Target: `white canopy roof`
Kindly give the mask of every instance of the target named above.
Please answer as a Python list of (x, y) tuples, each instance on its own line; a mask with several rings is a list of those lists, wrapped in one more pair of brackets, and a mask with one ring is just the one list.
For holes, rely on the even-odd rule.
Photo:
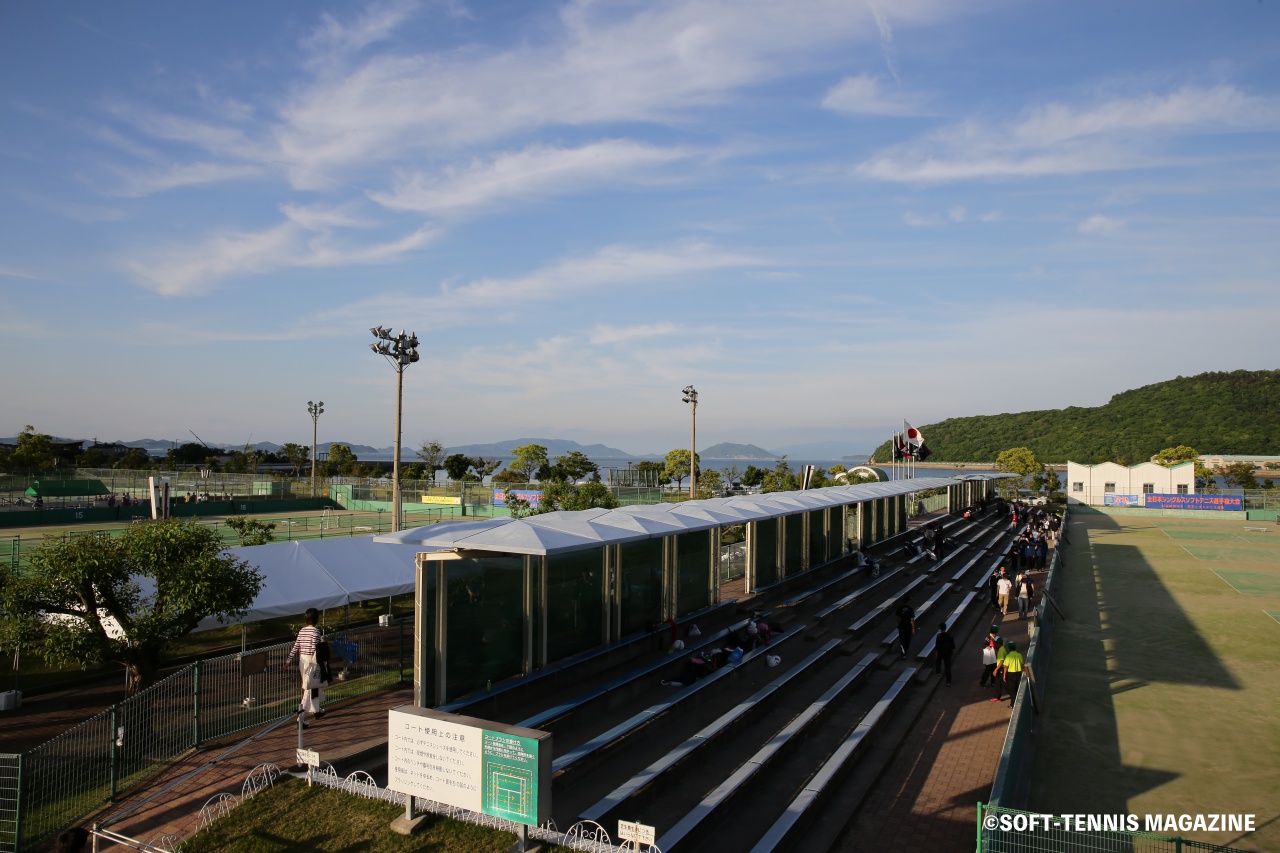
[[(958, 479), (995, 479), (1011, 475), (978, 471), (960, 478), (923, 478), (675, 503), (541, 514), (522, 519), (508, 517), (436, 524), (383, 535), (277, 543), (229, 549), (259, 569), (265, 577), (265, 585), (242, 622), (301, 614), (308, 607), (337, 608), (358, 601), (407, 593), (415, 590), (416, 555), (423, 552), (463, 549), (511, 555), (556, 555), (759, 520), (955, 485)], [(199, 629), (218, 628), (218, 623), (208, 619)]]
[(375, 541), (416, 546), (422, 551), (463, 549), (547, 556), (668, 535), (681, 534), (815, 510), (957, 485), (954, 478), (934, 477), (817, 489), (649, 505), (633, 505), (610, 510), (597, 509), (578, 512), (553, 512), (520, 519), (498, 518), (480, 522), (438, 524), (374, 537)]

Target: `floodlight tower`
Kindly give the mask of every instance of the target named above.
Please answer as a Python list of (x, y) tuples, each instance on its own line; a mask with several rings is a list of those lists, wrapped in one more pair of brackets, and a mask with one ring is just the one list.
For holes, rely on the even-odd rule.
[(311, 497), (316, 498), (316, 453), (318, 416), (324, 412), (323, 405), (323, 401), (317, 402), (308, 401), (308, 411), (313, 421), (313, 439), (311, 449)]
[(371, 350), (380, 355), (384, 356), (397, 372), (397, 387), (393, 468), (393, 531), (399, 531), (401, 527), (402, 501), (400, 473), (402, 418), (403, 374), (408, 365), (419, 362), (418, 339), (414, 333), (407, 333), (403, 330), (393, 336), (391, 330), (379, 326), (369, 329), (378, 342), (369, 344)]
[(690, 499), (694, 499), (696, 492), (696, 412), (698, 400), (698, 392), (690, 385), (683, 389), (683, 402), (691, 405), (691, 413), (692, 425), (691, 429), (690, 488)]

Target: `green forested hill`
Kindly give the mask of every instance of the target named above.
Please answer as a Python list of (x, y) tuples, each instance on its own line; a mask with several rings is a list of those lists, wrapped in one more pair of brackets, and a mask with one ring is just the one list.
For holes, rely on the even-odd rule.
[[(1205, 453), (1280, 455), (1280, 370), (1238, 371), (1183, 377), (1116, 394), (1106, 405), (1090, 408), (1080, 407), (950, 419), (920, 427), (932, 455), (928, 461), (994, 461), (1001, 450), (1019, 446), (1029, 447), (1041, 461), (1095, 463), (1108, 460), (1130, 465), (1146, 460), (1163, 448), (1185, 444)], [(887, 461), (890, 447), (887, 441), (874, 452), (876, 461)]]

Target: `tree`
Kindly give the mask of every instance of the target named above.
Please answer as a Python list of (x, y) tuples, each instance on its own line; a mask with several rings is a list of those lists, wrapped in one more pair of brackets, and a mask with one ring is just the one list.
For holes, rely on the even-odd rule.
[(224, 521), (225, 525), (236, 532), (242, 546), (246, 546), (266, 544), (274, 540), (273, 532), (277, 526), (275, 522), (266, 522), (245, 516), (231, 516)]
[(798, 488), (796, 477), (792, 472), (786, 458), (785, 454), (776, 463), (773, 470), (764, 474), (761, 483), (761, 490), (766, 493), (773, 492), (794, 490)]
[(148, 453), (141, 448), (134, 447), (129, 449), (112, 467), (118, 470), (143, 470), (152, 467), (153, 461)]
[(201, 465), (213, 452), (203, 444), (194, 442), (187, 442), (175, 448), (170, 448), (166, 453), (166, 461), (174, 466), (185, 465)]
[(31, 553), (25, 572), (0, 576), (0, 593), (9, 616), (34, 642), (34, 648), (50, 665), (91, 667), (109, 662), (125, 668), (130, 696), (155, 682), (165, 652), (209, 617), (225, 622), (245, 613), (263, 586), (263, 578), (255, 568), (227, 553), (215, 528), (170, 519), (131, 525), (118, 537), (92, 533), (65, 540), (51, 539)]
[(556, 481), (543, 488), (539, 506), (532, 514), (548, 513), (559, 510), (570, 511), (579, 511), (594, 508), (612, 509), (618, 506), (617, 498), (608, 487), (598, 481), (585, 483), (578, 485), (565, 481)]
[(1062, 487), (1062, 481), (1060, 476), (1056, 470), (1048, 469), (1045, 482), (1046, 488), (1051, 498), (1061, 491)]
[(472, 459), (460, 453), (455, 453), (445, 458), (441, 467), (445, 470), (449, 479), (456, 482), (464, 479), (472, 466)]
[(434, 480), (435, 472), (442, 469), (445, 455), (445, 447), (440, 439), (422, 440), (416, 454), (430, 471), (428, 478)]
[(332, 444), (329, 448), (325, 467), (327, 475), (348, 475), (352, 473), (358, 464), (358, 458), (346, 444)]
[(293, 466), (295, 478), (301, 476), (301, 470), (310, 462), (310, 448), (299, 444), (290, 442), (285, 444), (281, 449), (281, 452), (287, 462)]
[(599, 477), (599, 467), (584, 454), (576, 450), (564, 455), (556, 457), (554, 464), (549, 467), (548, 473), (551, 480), (575, 482), (583, 478), (588, 474), (594, 474), (597, 481)]
[(1235, 462), (1218, 468), (1218, 472), (1223, 478), (1227, 485), (1248, 490), (1259, 489), (1258, 481), (1254, 476), (1254, 468), (1252, 464), (1247, 462)]
[(666, 475), (664, 463), (651, 460), (642, 460), (634, 464), (634, 470), (637, 475), (637, 479), (647, 485), (663, 486), (669, 482), (670, 478)]
[[(681, 487), (683, 479), (690, 476), (690, 453), (688, 449), (678, 448), (670, 451), (666, 454), (663, 474), (669, 480), (675, 481), (678, 489)], [(700, 463), (700, 457), (694, 456), (694, 464), (696, 473), (701, 475), (702, 471)]]
[(530, 444), (517, 447), (512, 452), (515, 459), (508, 464), (508, 469), (521, 477), (523, 482), (532, 482), (548, 465), (548, 452), (545, 446), (537, 444)]
[(37, 433), (32, 425), (27, 424), (17, 437), (16, 447), (10, 454), (8, 463), (12, 468), (41, 471), (54, 467), (55, 461), (55, 453), (50, 437), (43, 433)]
[(1015, 447), (1000, 452), (997, 457), (996, 463), (998, 470), (1009, 473), (1017, 474), (1018, 478), (1014, 483), (1014, 489), (1024, 488), (1028, 478), (1044, 471), (1044, 466), (1036, 459), (1035, 454), (1027, 447)]
[(421, 462), (415, 462), (405, 466), (402, 470), (402, 479), (413, 480), (421, 480), (426, 477), (427, 467)]
[(749, 464), (741, 477), (740, 482), (743, 486), (752, 488), (761, 486), (766, 473), (765, 470)]
[(481, 479), (494, 473), (503, 464), (501, 459), (496, 458), (488, 459), (482, 456), (477, 456), (471, 460), (472, 467), (477, 477)]
[(1213, 472), (1202, 462), (1196, 449), (1186, 445), (1177, 445), (1179, 446), (1166, 448), (1155, 454), (1153, 461), (1165, 467), (1171, 467), (1189, 461), (1194, 462), (1194, 478), (1198, 481), (1204, 482), (1213, 479)]
[(723, 496), (724, 489), (723, 478), (720, 471), (713, 469), (707, 469), (698, 473), (696, 498), (707, 499)]

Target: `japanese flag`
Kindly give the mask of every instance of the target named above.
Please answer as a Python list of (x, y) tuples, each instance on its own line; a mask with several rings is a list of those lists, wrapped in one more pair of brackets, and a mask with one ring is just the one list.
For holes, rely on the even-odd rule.
[(904, 420), (904, 437), (908, 443), (916, 447), (920, 446), (925, 442), (921, 432)]

